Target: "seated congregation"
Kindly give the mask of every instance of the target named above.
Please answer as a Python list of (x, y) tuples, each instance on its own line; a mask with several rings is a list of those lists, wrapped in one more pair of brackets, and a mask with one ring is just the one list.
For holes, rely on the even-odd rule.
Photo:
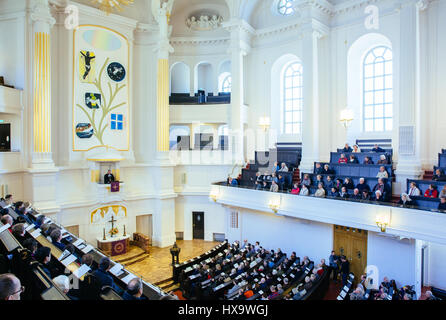
[(7, 195), (0, 203), (1, 207), (0, 242), (0, 300), (147, 300), (176, 299), (170, 295), (165, 294), (162, 290), (138, 278), (110, 259), (81, 239), (76, 237), (50, 219), (35, 211), (29, 203), (13, 202), (13, 195)]
[(296, 165), (276, 162), (270, 167), (269, 165), (261, 170), (257, 164), (253, 167), (257, 170), (254, 177), (248, 176), (246, 172), (253, 169), (248, 166), (238, 178), (228, 178), (227, 184), (231, 186), (241, 186), (263, 191), (278, 192), (284, 192), (304, 196), (313, 196), (323, 198), (332, 198), (353, 201), (369, 201), (404, 206), (402, 207), (446, 211), (446, 154), (443, 150), (439, 157), (439, 164), (434, 169), (432, 180), (407, 180), (407, 191), (402, 194), (400, 199), (395, 202), (392, 198), (392, 183), (395, 177), (392, 159), (393, 149), (385, 149), (376, 144), (371, 149), (361, 148), (356, 144), (351, 148), (347, 142), (343, 148), (330, 153), (330, 163), (316, 162), (312, 173), (301, 173), (301, 178), (295, 174), (299, 172)]
[(259, 242), (251, 244), (245, 240), (242, 244), (237, 241), (231, 244), (227, 243), (223, 251), (217, 252), (203, 261), (196, 263), (188, 268), (183, 270), (179, 276), (179, 280), (184, 297), (195, 300), (309, 300), (322, 299), (326, 294), (328, 287), (328, 269), (324, 259), (317, 265), (306, 256), (301, 260), (293, 251), (290, 256), (280, 250), (268, 250), (262, 247)]

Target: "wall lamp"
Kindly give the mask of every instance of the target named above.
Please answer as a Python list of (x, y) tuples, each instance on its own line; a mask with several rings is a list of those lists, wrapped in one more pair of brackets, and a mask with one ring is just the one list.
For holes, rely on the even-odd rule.
[(376, 223), (377, 225), (383, 233), (386, 232), (387, 227), (388, 227), (390, 223), (389, 219), (390, 220), (388, 216), (382, 215), (380, 215), (376, 217)]
[(268, 204), (269, 208), (275, 213), (277, 213), (280, 208), (280, 198), (275, 198), (277, 199), (271, 199)]
[(214, 202), (218, 202), (217, 201), (219, 197), (219, 190), (217, 189), (215, 189), (211, 191), (209, 196)]
[(259, 120), (259, 126), (265, 131), (266, 131), (270, 128), (271, 124), (271, 119), (268, 117), (261, 117)]
[(345, 109), (341, 111), (340, 117), (340, 121), (346, 130), (351, 124), (351, 123), (354, 119), (353, 111), (350, 109)]

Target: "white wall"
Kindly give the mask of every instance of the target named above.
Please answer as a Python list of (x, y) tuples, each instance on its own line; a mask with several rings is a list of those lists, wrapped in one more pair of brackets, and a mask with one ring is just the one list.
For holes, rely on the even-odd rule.
[[(252, 243), (259, 241), (262, 246), (268, 249), (280, 249), (290, 255), (294, 250), (299, 257), (307, 256), (318, 264), (322, 258), (327, 260), (333, 247), (333, 225), (315, 222), (287, 217), (277, 216), (271, 213), (257, 212), (239, 209), (239, 225), (241, 238), (229, 238), (230, 242), (237, 240), (242, 241), (245, 239)], [(227, 235), (233, 236), (234, 230)]]
[(204, 235), (206, 241), (213, 241), (213, 237), (214, 233), (225, 234), (225, 212), (224, 208), (214, 203), (210, 200), (208, 195), (202, 196), (180, 196), (176, 201), (175, 228), (175, 232), (183, 232), (184, 240), (193, 240), (193, 229), (192, 225), (193, 217), (192, 212), (204, 212)]
[(368, 255), (367, 262), (368, 265), (377, 265), (379, 272), (379, 281), (381, 282), (384, 276), (386, 276), (390, 279), (394, 279), (399, 287), (406, 285), (415, 285), (416, 281), (416, 257), (415, 240), (409, 240), (407, 239), (401, 240), (381, 235), (373, 232), (369, 232), (367, 254)]
[(24, 89), (25, 85), (25, 31), (24, 18), (6, 14), (3, 16), (4, 11), (0, 9), (0, 30), (7, 30), (7, 32), (0, 32), (0, 52), (0, 75), (4, 77), (6, 84), (12, 85), (19, 89)]
[(190, 91), (190, 69), (185, 63), (179, 62), (181, 63), (176, 63), (171, 69), (171, 93), (189, 93)]
[(428, 263), (424, 266), (427, 268), (428, 277), (427, 277), (425, 285), (432, 286), (446, 290), (446, 278), (445, 274), (446, 266), (446, 246), (438, 244), (432, 243), (428, 243), (428, 258), (424, 260)]
[(206, 91), (206, 95), (210, 92), (214, 92), (213, 83), (215, 82), (215, 78), (217, 77), (214, 73), (214, 69), (210, 63), (202, 63), (197, 66), (197, 90), (204, 90)]

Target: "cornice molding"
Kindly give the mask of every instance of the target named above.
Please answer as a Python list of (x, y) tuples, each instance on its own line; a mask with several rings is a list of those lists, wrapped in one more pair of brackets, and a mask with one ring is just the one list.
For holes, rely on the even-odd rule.
[(243, 32), (248, 36), (253, 36), (256, 34), (256, 30), (248, 23), (245, 20), (241, 19), (233, 19), (229, 21), (222, 23), (222, 27), (229, 32), (239, 31)]
[(218, 45), (229, 44), (230, 42), (230, 38), (228, 37), (216, 38), (209, 38), (189, 37), (174, 37), (170, 39), (170, 43), (173, 45)]

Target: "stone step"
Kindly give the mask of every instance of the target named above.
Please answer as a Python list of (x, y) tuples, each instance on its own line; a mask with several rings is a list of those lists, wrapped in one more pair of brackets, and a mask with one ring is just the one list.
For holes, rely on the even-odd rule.
[(157, 286), (168, 283), (173, 281), (173, 278), (169, 278), (155, 283), (153, 284)]
[(118, 263), (124, 263), (128, 261), (130, 261), (143, 256), (147, 254), (145, 252), (141, 252), (139, 253), (138, 253), (134, 255), (125, 258), (119, 259), (120, 258), (113, 259)]

